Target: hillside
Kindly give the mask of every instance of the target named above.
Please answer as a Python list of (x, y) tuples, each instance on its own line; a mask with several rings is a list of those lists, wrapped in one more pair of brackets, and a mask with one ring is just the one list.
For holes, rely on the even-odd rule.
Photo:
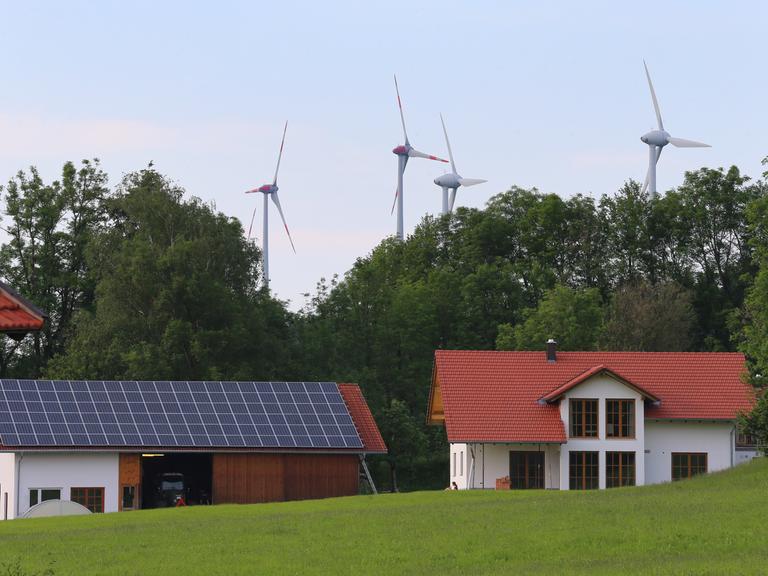
[(768, 515), (768, 460), (762, 459), (730, 471), (668, 485), (585, 493), (551, 492), (426, 492), (246, 506), (221, 506), (134, 512), (62, 519), (19, 520), (0, 524), (0, 564), (20, 563), (25, 575), (51, 567), (55, 576), (99, 574), (129, 575), (280, 574), (630, 574), (765, 574), (768, 558), (765, 520)]

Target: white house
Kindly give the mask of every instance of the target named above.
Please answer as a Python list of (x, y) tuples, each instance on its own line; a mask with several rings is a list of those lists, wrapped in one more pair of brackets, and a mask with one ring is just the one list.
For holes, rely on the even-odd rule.
[(736, 423), (739, 412), (750, 410), (756, 396), (744, 379), (745, 359), (741, 353), (557, 352), (555, 342), (549, 342), (547, 352), (436, 351), (427, 422), (445, 426), (450, 447), (450, 482), (461, 488), (505, 488), (592, 489), (660, 483), (731, 467), (756, 456), (755, 447), (737, 433)]

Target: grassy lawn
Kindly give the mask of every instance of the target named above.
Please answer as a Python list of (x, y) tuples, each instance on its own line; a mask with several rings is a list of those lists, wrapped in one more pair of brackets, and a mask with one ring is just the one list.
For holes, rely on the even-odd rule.
[(116, 575), (301, 574), (457, 574), (764, 574), (768, 573), (768, 458), (729, 471), (668, 485), (596, 492), (426, 492), (246, 506), (222, 506), (146, 511), (67, 518), (22, 520), (0, 523), (0, 563), (19, 562), (25, 571), (33, 572), (52, 566), (55, 575), (112, 574)]

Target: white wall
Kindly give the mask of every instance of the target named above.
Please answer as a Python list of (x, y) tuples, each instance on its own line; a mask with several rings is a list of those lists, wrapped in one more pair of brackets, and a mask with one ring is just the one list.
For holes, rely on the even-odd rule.
[[(545, 488), (559, 488), (559, 479), (560, 445), (544, 444), (457, 444), (450, 444), (450, 482), (456, 482), (459, 489), (473, 488), (478, 489), (495, 489), (496, 480), (510, 475), (510, 451), (541, 451), (545, 453), (544, 459), (545, 475)], [(462, 475), (460, 463), (462, 452), (465, 460)], [(454, 474), (454, 454), (456, 458), (456, 474)]]
[[(15, 461), (16, 457), (14, 453), (0, 453), (0, 520), (7, 519), (14, 519), (15, 505)], [(7, 502), (7, 518), (6, 517), (6, 500)]]
[[(643, 485), (646, 481), (644, 451), (644, 401), (642, 396), (633, 389), (606, 375), (598, 375), (567, 392), (560, 401), (560, 412), (568, 440), (560, 452), (560, 489), (569, 490), (569, 452), (574, 451), (599, 451), (599, 488), (606, 488), (605, 453), (614, 451), (635, 452), (636, 485)], [(635, 399), (635, 439), (606, 438), (606, 399)], [(598, 399), (598, 436), (594, 438), (569, 438), (569, 408), (571, 399)]]
[(29, 488), (57, 488), (62, 490), (61, 495), (62, 500), (69, 500), (71, 487), (104, 487), (104, 512), (114, 512), (118, 510), (119, 485), (119, 458), (117, 453), (54, 453), (32, 452), (17, 457), (17, 465), (19, 469), (19, 483), (18, 516), (22, 516), (29, 508)]
[(735, 453), (732, 457), (734, 438), (733, 432), (734, 424), (719, 422), (702, 423), (696, 422), (664, 422), (648, 421), (646, 425), (646, 480), (648, 484), (671, 481), (671, 452), (700, 452), (707, 453), (708, 472), (724, 469), (738, 463)]

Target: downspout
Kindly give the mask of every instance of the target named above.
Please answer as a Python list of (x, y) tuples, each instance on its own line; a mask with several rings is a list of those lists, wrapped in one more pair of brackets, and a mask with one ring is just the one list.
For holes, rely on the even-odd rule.
[(736, 425), (734, 425), (731, 431), (730, 436), (731, 441), (730, 444), (730, 467), (733, 468), (734, 466), (735, 439), (736, 429)]
[(471, 466), (468, 471), (468, 489), (474, 489), (475, 464), (474, 444), (468, 444), (468, 448), (471, 459)]
[(21, 492), (20, 487), (20, 478), (21, 466), (23, 459), (25, 453), (21, 452), (19, 454), (19, 459), (16, 468), (16, 488), (15, 486), (16, 496), (15, 513), (14, 518), (18, 518), (20, 509), (20, 494)]
[(483, 442), (482, 447), (482, 479), (481, 484), (482, 482), (482, 488), (484, 489), (486, 488), (485, 481), (485, 470), (484, 466), (485, 456), (485, 445)]

